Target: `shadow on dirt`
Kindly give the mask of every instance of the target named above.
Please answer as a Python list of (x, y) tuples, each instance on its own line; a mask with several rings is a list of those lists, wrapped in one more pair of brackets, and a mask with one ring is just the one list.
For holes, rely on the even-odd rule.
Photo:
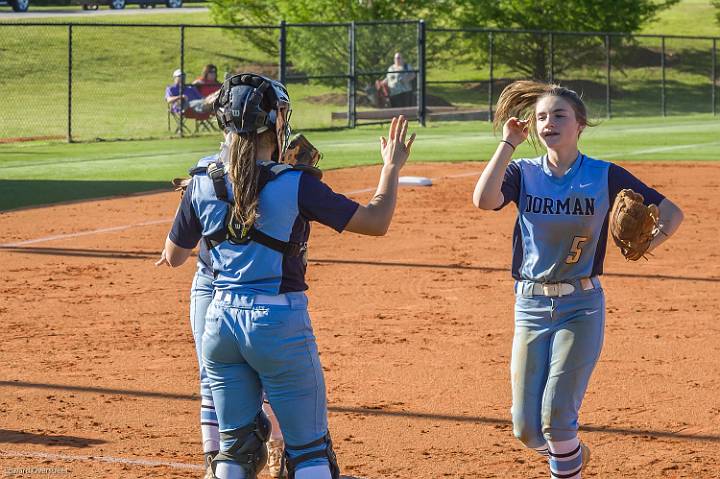
[(21, 444), (38, 444), (52, 446), (62, 446), (80, 448), (88, 447), (92, 445), (104, 444), (106, 441), (95, 439), (86, 438), (74, 436), (60, 435), (55, 435), (40, 433), (31, 433), (20, 431), (0, 429), (0, 443)]
[[(351, 414), (362, 416), (379, 416), (405, 418), (443, 422), (454, 422), (493, 425), (509, 429), (513, 426), (509, 419), (482, 416), (461, 415), (402, 410), (390, 410), (382, 408), (347, 406), (328, 406), (329, 413)], [(0, 387), (82, 392), (93, 394), (113, 394), (144, 397), (199, 401), (199, 396), (195, 394), (184, 394), (96, 387), (16, 381), (0, 381)], [(636, 428), (623, 428), (599, 425), (595, 426), (588, 425), (579, 427), (581, 431), (628, 436), (646, 436), (676, 440), (720, 443), (720, 434), (683, 434), (679, 432)], [(5, 442), (3, 434), (0, 429), (0, 442)], [(346, 476), (346, 479), (364, 479), (358, 477)], [(74, 438), (87, 442), (92, 441), (80, 438)]]

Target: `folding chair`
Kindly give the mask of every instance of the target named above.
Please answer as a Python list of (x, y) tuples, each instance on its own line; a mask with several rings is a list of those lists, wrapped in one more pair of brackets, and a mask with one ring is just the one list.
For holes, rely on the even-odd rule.
[(194, 133), (196, 134), (201, 131), (210, 132), (219, 131), (214, 121), (214, 116), (212, 112), (207, 112), (199, 113), (191, 108), (186, 108), (183, 113), (183, 120), (181, 126), (181, 120), (180, 113), (174, 111), (170, 105), (168, 107), (168, 131), (172, 131), (171, 124), (171, 117), (174, 121), (175, 127), (174, 134), (180, 134), (182, 127), (182, 134), (191, 134), (188, 120), (194, 120)]

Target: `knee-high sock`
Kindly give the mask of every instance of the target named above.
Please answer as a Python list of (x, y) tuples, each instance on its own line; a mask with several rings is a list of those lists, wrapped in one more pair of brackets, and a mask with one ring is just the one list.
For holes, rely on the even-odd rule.
[(217, 464), (215, 471), (215, 476), (219, 479), (246, 479), (245, 469), (238, 464), (234, 462), (226, 461), (222, 461)]
[(582, 466), (582, 453), (579, 440), (576, 436), (574, 439), (559, 441), (548, 441), (550, 470), (553, 478), (564, 479), (580, 479)]
[(547, 443), (543, 445), (532, 449), (534, 450), (539, 454), (545, 457), (549, 458), (549, 451)]
[(279, 441), (283, 440), (283, 437), (279, 422), (278, 421), (276, 416), (273, 411), (269, 402), (265, 401), (262, 407), (264, 412), (270, 421), (272, 425), (271, 434), (270, 439), (274, 441)]
[(320, 466), (311, 466), (303, 468), (296, 470), (295, 475), (296, 479), (332, 479), (329, 467), (330, 466), (324, 465)]
[(201, 423), (201, 430), (204, 453), (217, 452), (220, 448), (220, 442), (218, 426), (218, 421), (212, 397), (209, 391), (203, 391), (201, 402), (201, 409), (200, 413)]

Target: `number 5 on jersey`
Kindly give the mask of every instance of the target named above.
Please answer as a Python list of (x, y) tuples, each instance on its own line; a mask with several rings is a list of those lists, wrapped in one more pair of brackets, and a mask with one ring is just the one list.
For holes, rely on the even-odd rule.
[(566, 264), (574, 264), (578, 262), (582, 253), (582, 247), (589, 239), (589, 237), (581, 236), (575, 236), (572, 243), (569, 253), (565, 261)]

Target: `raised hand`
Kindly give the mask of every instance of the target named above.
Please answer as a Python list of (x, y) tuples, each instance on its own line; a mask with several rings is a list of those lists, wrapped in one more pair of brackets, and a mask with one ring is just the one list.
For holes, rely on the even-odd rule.
[(517, 147), (524, 141), (527, 139), (529, 132), (529, 119), (521, 120), (515, 117), (510, 117), (503, 126), (503, 140), (509, 141), (513, 146)]
[(399, 169), (403, 167), (409, 157), (411, 148), (415, 138), (415, 133), (413, 133), (407, 143), (405, 142), (408, 126), (408, 122), (404, 116), (400, 115), (399, 117), (394, 117), (391, 122), (389, 129), (388, 139), (381, 137), (381, 154), (385, 165), (390, 166), (394, 166)]

